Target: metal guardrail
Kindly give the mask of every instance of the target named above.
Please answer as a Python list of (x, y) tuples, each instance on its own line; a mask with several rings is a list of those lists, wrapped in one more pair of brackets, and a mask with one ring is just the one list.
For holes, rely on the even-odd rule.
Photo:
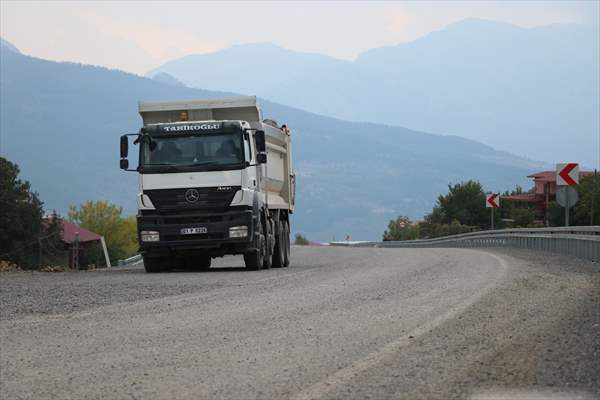
[(600, 261), (600, 226), (576, 226), (574, 227), (540, 228), (527, 228), (494, 230), (473, 232), (430, 239), (399, 241), (348, 243), (341, 242), (331, 243), (331, 245), (341, 246), (364, 247), (399, 248), (425, 248), (429, 247), (456, 248), (501, 247), (520, 248), (564, 254), (594, 261)]
[(131, 257), (123, 260), (119, 260), (118, 262), (118, 266), (127, 266), (136, 264), (142, 261), (142, 256), (139, 254), (136, 255)]

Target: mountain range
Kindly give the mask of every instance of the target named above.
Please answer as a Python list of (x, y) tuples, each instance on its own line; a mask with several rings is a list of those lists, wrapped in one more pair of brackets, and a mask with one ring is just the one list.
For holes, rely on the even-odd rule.
[(148, 77), (160, 72), (167, 73), (188, 86), (256, 95), (277, 102), (321, 114), (352, 121), (366, 121), (407, 127), (420, 131), (452, 134), (479, 141), (501, 150), (548, 162), (577, 161), (589, 166), (598, 166), (600, 154), (600, 34), (597, 29), (574, 24), (557, 24), (532, 28), (524, 28), (502, 22), (468, 19), (448, 26), (412, 42), (372, 49), (361, 54), (353, 61), (340, 60), (328, 56), (291, 51), (269, 43), (239, 45), (212, 53), (191, 55), (170, 61), (149, 72)]
[(0, 37), (0, 49), (16, 53), (20, 53), (20, 51), (11, 43)]
[[(262, 99), (263, 116), (288, 124), (293, 130), (294, 162), (297, 177), (297, 211), (293, 218), (293, 231), (305, 233), (312, 240), (329, 240), (349, 235), (355, 239), (379, 239), (389, 220), (401, 214), (419, 219), (430, 210), (439, 194), (446, 191), (448, 184), (476, 178), (489, 190), (512, 189), (516, 184), (529, 185), (526, 175), (548, 166), (464, 138), (420, 132), (400, 127), (364, 122), (350, 122), (316, 114)], [(135, 213), (138, 175), (121, 171), (118, 167), (118, 139), (121, 134), (137, 132), (142, 124), (136, 109), (138, 100), (155, 100), (228, 97), (234, 94), (186, 87), (166, 75), (158, 76), (156, 80), (102, 67), (49, 61), (21, 54), (4, 44), (0, 49), (0, 155), (19, 164), (23, 175), (40, 194), (47, 211), (54, 209), (64, 214), (69, 205), (104, 199), (123, 206), (126, 214)]]

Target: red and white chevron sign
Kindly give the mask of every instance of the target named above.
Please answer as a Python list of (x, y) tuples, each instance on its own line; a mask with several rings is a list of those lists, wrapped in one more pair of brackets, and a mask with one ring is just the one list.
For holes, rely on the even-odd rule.
[(500, 206), (500, 197), (498, 193), (491, 193), (493, 194), (487, 196), (486, 199), (486, 207), (489, 208), (499, 208)]
[(579, 167), (577, 163), (563, 163), (557, 164), (556, 173), (556, 182), (557, 186), (576, 186), (579, 182)]

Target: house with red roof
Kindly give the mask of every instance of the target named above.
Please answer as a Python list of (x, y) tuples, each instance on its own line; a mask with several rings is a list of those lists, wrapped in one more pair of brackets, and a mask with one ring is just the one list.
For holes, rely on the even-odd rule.
[[(107, 266), (110, 267), (110, 262), (104, 237), (64, 219), (59, 219), (62, 227), (61, 238), (64, 245), (64, 249), (68, 254), (68, 264), (71, 269), (79, 269), (79, 261), (82, 255), (91, 244), (99, 243), (102, 247)], [(43, 219), (48, 223), (49, 223), (54, 216), (48, 216)]]
[(62, 220), (61, 222), (63, 230), (61, 237), (63, 242), (67, 244), (73, 244), (77, 240), (81, 243), (93, 242), (101, 240), (101, 236), (93, 232), (79, 226), (66, 220)]
[[(534, 186), (530, 192), (526, 193), (508, 196), (503, 196), (500, 198), (504, 201), (512, 201), (525, 202), (534, 205), (538, 213), (538, 215), (546, 221), (547, 219), (547, 211), (550, 203), (556, 200), (556, 190), (557, 186), (556, 181), (556, 171), (543, 171), (528, 176), (528, 178), (532, 178)], [(579, 174), (580, 179), (585, 176), (593, 175), (594, 171), (580, 171)]]

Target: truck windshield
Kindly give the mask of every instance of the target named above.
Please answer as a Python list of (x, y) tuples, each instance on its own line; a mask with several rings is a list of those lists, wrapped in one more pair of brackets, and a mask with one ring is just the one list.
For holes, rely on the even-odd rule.
[(143, 168), (158, 169), (211, 169), (236, 168), (241, 166), (244, 160), (244, 154), (242, 140), (242, 135), (238, 134), (226, 133), (228, 134), (205, 134), (201, 135), (157, 137), (143, 141), (141, 162)]

